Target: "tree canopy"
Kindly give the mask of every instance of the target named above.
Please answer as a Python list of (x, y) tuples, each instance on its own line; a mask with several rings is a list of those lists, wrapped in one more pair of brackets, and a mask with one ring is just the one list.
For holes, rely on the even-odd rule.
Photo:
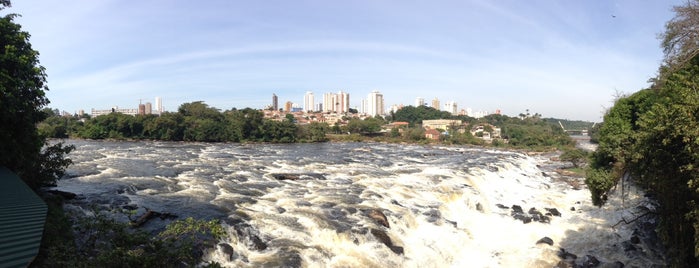
[[(64, 169), (71, 161), (63, 158), (63, 154), (70, 151), (72, 147), (64, 147), (60, 144), (47, 145), (46, 140), (37, 130), (37, 124), (45, 119), (46, 115), (41, 109), (50, 102), (44, 94), (48, 90), (45, 69), (39, 62), (39, 53), (33, 49), (29, 41), (30, 35), (21, 29), (20, 25), (14, 22), (17, 14), (10, 14), (0, 17), (0, 47), (4, 48), (0, 54), (0, 126), (0, 155), (0, 165), (5, 166), (14, 171), (32, 187), (36, 187), (52, 183), (63, 174)], [(0, 9), (10, 6), (10, 1), (4, 0), (0, 2)], [(45, 146), (49, 147), (42, 151)]]

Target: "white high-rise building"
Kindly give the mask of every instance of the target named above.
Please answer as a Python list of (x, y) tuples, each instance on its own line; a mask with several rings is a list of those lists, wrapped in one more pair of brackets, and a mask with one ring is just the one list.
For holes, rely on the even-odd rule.
[(369, 116), (383, 115), (385, 114), (384, 109), (384, 103), (383, 94), (379, 93), (379, 91), (372, 91), (368, 96), (366, 106), (366, 114), (371, 115)]
[(456, 102), (452, 101), (448, 102), (447, 101), (444, 105), (444, 111), (446, 111), (452, 114), (453, 115), (458, 115), (458, 106)]
[(163, 112), (162, 100), (161, 97), (156, 97), (155, 99), (155, 103), (156, 111), (158, 115), (161, 115)]
[(337, 93), (328, 93), (324, 94), (323, 103), (323, 112), (345, 113), (349, 112), (349, 94), (341, 91)]
[(303, 106), (304, 112), (313, 112), (314, 110), (315, 105), (314, 96), (312, 92), (311, 91), (307, 91), (304, 98), (304, 108)]
[(421, 97), (417, 97), (415, 101), (415, 107), (417, 107), (425, 105), (425, 99)]

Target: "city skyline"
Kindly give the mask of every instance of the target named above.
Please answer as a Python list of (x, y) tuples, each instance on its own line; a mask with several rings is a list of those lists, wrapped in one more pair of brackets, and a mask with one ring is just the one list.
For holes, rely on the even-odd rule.
[[(423, 97), (429, 102), (433, 97), (475, 110), (502, 110), (504, 114), (514, 116), (528, 109), (548, 117), (600, 121), (604, 110), (618, 93), (632, 93), (648, 86), (662, 59), (662, 50), (656, 37), (672, 17), (671, 6), (683, 3), (679, 0), (638, 3), (630, 0), (590, 1), (445, 1), (440, 3), (389, 1), (328, 2), (324, 1), (273, 1), (264, 3), (219, 1), (173, 4), (161, 1), (140, 2), (124, 6), (120, 1), (78, 1), (65, 4), (44, 0), (15, 2), (2, 12), (22, 14), (15, 19), (31, 36), (30, 41), (48, 75), (50, 107), (73, 112), (82, 109), (133, 105), (134, 96), (167, 96), (166, 110), (173, 111), (182, 103), (201, 101), (222, 110), (245, 107), (262, 109), (270, 105), (269, 95), (275, 93), (283, 100), (303, 104), (303, 92), (315, 91), (317, 104), (324, 92), (348, 91), (354, 96), (362, 96), (374, 90), (382, 91), (386, 106), (414, 104), (416, 97)], [(361, 107), (362, 97), (350, 98), (349, 107)]]

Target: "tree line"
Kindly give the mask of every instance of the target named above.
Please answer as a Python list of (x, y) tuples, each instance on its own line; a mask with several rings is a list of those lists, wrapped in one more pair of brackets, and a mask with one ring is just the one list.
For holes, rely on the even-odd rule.
[(656, 212), (661, 218), (659, 234), (667, 248), (671, 267), (697, 267), (699, 254), (699, 90), (699, 27), (699, 1), (693, 0), (674, 8), (675, 17), (667, 23), (665, 31), (661, 36), (665, 59), (650, 87), (629, 95), (617, 97), (613, 107), (606, 112), (603, 123), (596, 132), (596, 139), (599, 143), (599, 147), (592, 157), (586, 180), (594, 203), (601, 206), (606, 202), (608, 193), (616, 186), (620, 179), (629, 178), (640, 185), (659, 202), (660, 206)]

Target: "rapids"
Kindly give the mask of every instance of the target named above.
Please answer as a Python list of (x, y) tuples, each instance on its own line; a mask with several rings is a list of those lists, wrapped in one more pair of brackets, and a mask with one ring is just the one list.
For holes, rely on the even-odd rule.
[[(100, 205), (109, 208), (119, 208), (129, 204), (186, 217), (221, 219), (228, 233), (219, 246), (208, 251), (204, 258), (231, 267), (552, 267), (560, 261), (560, 247), (579, 256), (592, 255), (603, 262), (615, 262), (642, 267), (652, 263), (663, 264), (662, 255), (642, 243), (636, 246), (639, 252), (630, 252), (621, 247), (634, 233), (634, 225), (611, 226), (622, 220), (633, 217), (634, 209), (647, 203), (642, 193), (627, 188), (623, 206), (618, 196), (610, 196), (611, 205), (599, 209), (591, 204), (589, 192), (579, 180), (552, 175), (557, 163), (544, 156), (532, 157), (521, 153), (478, 148), (362, 143), (275, 144), (226, 144), (154, 142), (123, 142), (67, 140), (78, 148), (70, 155), (75, 164), (68, 168), (68, 178), (59, 181), (57, 189), (79, 194), (81, 199), (74, 201), (74, 206)], [(526, 224), (511, 217), (512, 205), (544, 212), (546, 208), (556, 208), (563, 215), (550, 217), (550, 223), (532, 222)], [(370, 216), (372, 210), (382, 211), (388, 222), (388, 228)], [(278, 180), (274, 174), (310, 174), (297, 180)], [(543, 237), (552, 238), (553, 245), (535, 243)], [(167, 221), (153, 220), (151, 228), (159, 228)]]

